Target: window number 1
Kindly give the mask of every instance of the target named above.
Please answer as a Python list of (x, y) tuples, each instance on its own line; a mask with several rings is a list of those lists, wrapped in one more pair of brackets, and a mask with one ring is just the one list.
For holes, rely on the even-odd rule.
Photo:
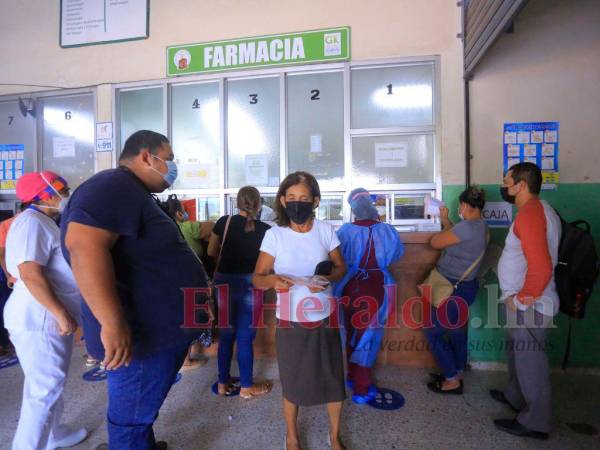
[(388, 95), (392, 95), (393, 94), (392, 89), (392, 84), (389, 84), (385, 87), (387, 87), (387, 93)]

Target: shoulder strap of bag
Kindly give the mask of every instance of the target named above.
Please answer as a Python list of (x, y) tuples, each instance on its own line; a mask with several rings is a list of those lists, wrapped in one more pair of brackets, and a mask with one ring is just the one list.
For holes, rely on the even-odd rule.
[(486, 236), (486, 245), (478, 257), (467, 269), (463, 274), (461, 277), (454, 286), (456, 288), (465, 278), (469, 276), (482, 259), (484, 257), (490, 238), (489, 231), (487, 231)]
[(219, 272), (218, 271), (220, 264), (223, 250), (230, 223), (231, 219), (232, 219), (232, 215), (229, 215), (224, 228), (223, 237), (221, 241), (220, 249), (215, 268), (215, 272)]

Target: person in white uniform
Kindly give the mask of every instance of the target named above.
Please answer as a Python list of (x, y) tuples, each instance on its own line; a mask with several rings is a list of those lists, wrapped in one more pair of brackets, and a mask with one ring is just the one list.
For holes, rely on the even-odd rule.
[(70, 269), (61, 252), (59, 228), (56, 221), (69, 195), (67, 182), (52, 171), (26, 173), (17, 181), (16, 192), (18, 198), (30, 206), (15, 219), (7, 236), (6, 261), (9, 272), (15, 276), (17, 281), (4, 309), (4, 320), (25, 376), (21, 411), (16, 433), (13, 442), (13, 450), (49, 450), (76, 445), (87, 437), (86, 429), (74, 430), (60, 423), (63, 406), (62, 396), (67, 377), (73, 345), (73, 334), (77, 328), (80, 315), (80, 293)]

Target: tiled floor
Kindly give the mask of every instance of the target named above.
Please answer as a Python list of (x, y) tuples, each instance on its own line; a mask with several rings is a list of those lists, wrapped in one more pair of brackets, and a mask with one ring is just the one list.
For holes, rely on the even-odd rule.
[[(424, 384), (428, 373), (424, 369), (385, 367), (377, 371), (379, 385), (401, 391), (406, 399), (406, 406), (394, 412), (378, 411), (368, 406), (358, 406), (347, 400), (343, 420), (343, 437), (348, 448), (357, 450), (376, 449), (500, 449), (564, 449), (569, 450), (600, 449), (600, 435), (593, 436), (575, 433), (568, 423), (585, 423), (600, 429), (600, 377), (589, 375), (553, 374), (555, 430), (547, 442), (518, 438), (496, 431), (491, 423), (494, 418), (511, 417), (511, 411), (490, 399), (487, 392), (490, 388), (502, 386), (506, 374), (502, 372), (472, 371), (465, 375), (465, 396), (448, 398), (428, 392)], [(168, 441), (171, 449), (224, 449), (283, 449), (284, 426), (281, 415), (281, 390), (276, 380), (274, 392), (265, 397), (247, 401), (237, 398), (221, 399), (208, 391), (216, 375), (216, 361), (212, 358), (206, 367), (184, 374), (180, 382), (174, 386), (162, 409), (155, 427), (157, 437)], [(91, 449), (107, 439), (104, 424), (106, 395), (104, 382), (91, 383), (83, 381), (81, 376), (85, 369), (81, 348), (77, 348), (73, 357), (71, 374), (65, 396), (67, 422), (88, 428), (92, 435), (76, 449)], [(0, 448), (8, 449), (17, 423), (22, 389), (22, 373), (19, 366), (0, 370)], [(327, 419), (324, 407), (312, 407), (300, 411), (300, 425), (305, 449), (327, 449)], [(275, 361), (266, 359), (256, 361), (255, 372), (259, 378), (278, 379)]]

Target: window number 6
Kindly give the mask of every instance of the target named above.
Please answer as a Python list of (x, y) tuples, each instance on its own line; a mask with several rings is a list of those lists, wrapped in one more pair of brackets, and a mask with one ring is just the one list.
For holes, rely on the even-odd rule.
[(66, 111), (65, 114), (65, 120), (70, 120), (72, 116), (71, 113), (71, 111)]

